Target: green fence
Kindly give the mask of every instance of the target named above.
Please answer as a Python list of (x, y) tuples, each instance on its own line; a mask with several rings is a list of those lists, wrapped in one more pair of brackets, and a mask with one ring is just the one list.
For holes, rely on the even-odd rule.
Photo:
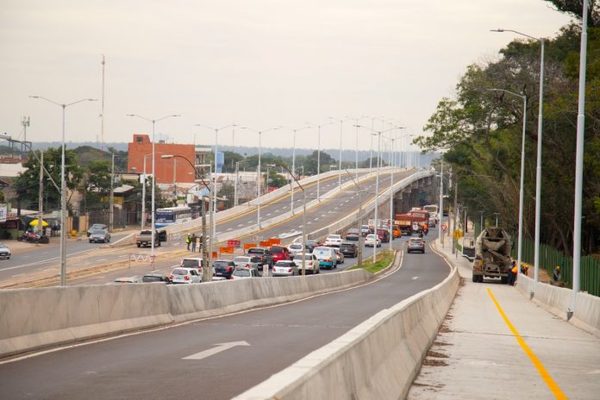
[[(572, 288), (573, 272), (573, 265), (572, 257), (564, 255), (563, 253), (547, 245), (540, 244), (540, 251), (539, 258), (540, 267), (546, 270), (551, 277), (555, 266), (559, 265), (561, 268), (561, 278), (565, 285)], [(600, 260), (590, 256), (581, 257), (580, 274), (580, 289), (596, 296), (600, 296)], [(524, 239), (522, 253), (523, 261), (533, 265), (534, 261), (534, 241), (526, 239)], [(516, 258), (517, 248), (517, 243), (516, 236), (513, 236), (515, 239), (512, 251), (513, 258)]]

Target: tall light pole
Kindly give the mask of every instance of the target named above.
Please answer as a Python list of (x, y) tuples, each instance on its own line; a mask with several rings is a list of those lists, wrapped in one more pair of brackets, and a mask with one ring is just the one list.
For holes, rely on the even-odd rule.
[(576, 297), (580, 289), (581, 240), (582, 199), (582, 188), (584, 148), (585, 130), (585, 96), (586, 74), (587, 44), (587, 31), (588, 1), (584, 0), (582, 13), (583, 17), (581, 30), (580, 49), (579, 79), (578, 98), (577, 134), (576, 147), (575, 195), (574, 214), (573, 249), (573, 278), (571, 302), (569, 312), (574, 313)]
[(290, 184), (291, 188), (290, 205), (290, 211), (293, 215), (294, 211), (294, 182), (295, 178), (294, 174), (296, 173), (295, 159), (296, 151), (296, 132), (306, 129), (311, 128), (311, 126), (305, 126), (301, 128), (292, 128), (293, 136), (293, 141), (292, 164), (292, 168), (290, 172), (291, 180)]
[(539, 279), (540, 224), (541, 222), (541, 197), (542, 161), (543, 106), (544, 67), (544, 49), (545, 39), (532, 36), (518, 31), (507, 29), (497, 29), (492, 32), (511, 32), (540, 42), (540, 70), (539, 93), (538, 125), (537, 130), (538, 135), (537, 142), (536, 180), (536, 187), (535, 224), (535, 234), (534, 257), (534, 273), (533, 286), (530, 290), (530, 297), (535, 293), (535, 286)]
[(342, 146), (343, 126), (343, 120), (340, 119), (340, 123), (339, 144), (339, 152), (338, 173), (338, 186), (341, 191), (341, 185), (342, 165)]
[(144, 155), (143, 162), (143, 167), (142, 182), (143, 180), (142, 189), (142, 208), (141, 213), (142, 211), (141, 224), (141, 230), (144, 230), (145, 220), (145, 211), (146, 189), (146, 178), (147, 180), (146, 171), (146, 157), (154, 155), (151, 153), (149, 153)]
[(207, 125), (199, 124), (194, 125), (214, 130), (215, 136), (214, 161), (213, 176), (211, 176), (211, 180), (213, 185), (212, 194), (212, 212), (211, 219), (212, 233), (212, 237), (216, 242), (216, 223), (217, 201), (217, 192), (216, 188), (217, 180), (217, 169), (218, 141), (218, 135), (219, 131), (228, 128), (238, 126), (235, 124), (231, 124), (218, 128), (212, 127)]
[(440, 217), (438, 223), (438, 240), (439, 238), (441, 244), (443, 245), (443, 233), (442, 229), (443, 209), (443, 179), (444, 167), (444, 163), (443, 154), (441, 157), (440, 177), (439, 200), (439, 209), (438, 207)]
[(522, 256), (523, 221), (524, 195), (524, 179), (525, 157), (526, 122), (527, 106), (527, 96), (503, 89), (495, 89), (487, 89), (493, 91), (506, 93), (518, 97), (522, 99), (523, 103), (522, 139), (521, 148), (520, 184), (519, 196), (518, 237), (517, 264), (519, 272), (521, 270)]
[[(378, 136), (377, 164), (376, 179), (375, 199), (374, 222), (374, 231), (377, 236), (378, 223), (377, 225), (378, 217), (379, 189), (379, 180), (380, 170), (381, 162), (380, 164), (381, 156), (381, 134), (394, 129), (401, 129), (404, 127), (393, 127), (385, 130), (381, 130), (377, 131), (362, 125), (356, 125), (356, 126), (372, 130), (371, 136)], [(376, 260), (377, 246), (374, 246), (373, 257), (373, 263)]]
[(61, 107), (62, 109), (62, 135), (61, 158), (61, 218), (60, 216), (61, 224), (60, 251), (61, 264), (60, 275), (60, 282), (61, 286), (66, 286), (66, 192), (65, 169), (65, 120), (66, 108), (75, 104), (87, 101), (97, 101), (97, 99), (88, 98), (82, 99), (69, 103), (59, 103), (45, 97), (34, 95), (29, 98), (40, 99)]
[(280, 129), (280, 126), (276, 126), (268, 129), (262, 130), (256, 130), (246, 127), (241, 127), (241, 129), (249, 130), (257, 133), (259, 141), (258, 161), (257, 172), (257, 227), (260, 231), (261, 227), (261, 215), (260, 217), (261, 209), (261, 201), (262, 203), (261, 196), (262, 195), (261, 184), (262, 179), (261, 172), (261, 162), (262, 146), (261, 142), (262, 134), (270, 131)]
[[(212, 253), (212, 249), (213, 241), (210, 234), (206, 235), (206, 216), (204, 195), (202, 198), (202, 205), (201, 209), (202, 217), (202, 251), (203, 255), (202, 260), (202, 270), (203, 274), (202, 281), (207, 282), (212, 280), (212, 270), (209, 266), (209, 262), (212, 254), (208, 254), (207, 247), (207, 242), (210, 243)], [(204, 185), (210, 195), (211, 190), (198, 171), (198, 168), (205, 165), (195, 165), (185, 156), (177, 154), (166, 154), (161, 156), (162, 159), (173, 159), (180, 158), (185, 160), (194, 170), (194, 182), (200, 182)]]
[(132, 117), (136, 117), (141, 119), (152, 123), (152, 178), (151, 201), (151, 263), (154, 264), (155, 244), (155, 192), (156, 182), (155, 167), (156, 161), (155, 154), (156, 156), (155, 147), (155, 123), (168, 118), (181, 117), (177, 114), (167, 115), (157, 119), (152, 119), (141, 116), (137, 114), (127, 114), (127, 116)]
[(317, 201), (320, 201), (320, 165), (321, 143), (321, 127), (324, 126), (334, 123), (334, 121), (333, 121), (326, 123), (317, 125), (318, 135), (318, 139), (317, 160)]
[(390, 189), (390, 202), (389, 206), (390, 210), (389, 227), (388, 226), (389, 232), (389, 239), (390, 237), (389, 246), (389, 250), (392, 251), (393, 233), (393, 223), (394, 219), (393, 212), (393, 200), (394, 194), (393, 190), (394, 180), (394, 170), (395, 166), (393, 162), (394, 147), (394, 143), (397, 138), (391, 138), (391, 143), (389, 155), (390, 155), (391, 176)]

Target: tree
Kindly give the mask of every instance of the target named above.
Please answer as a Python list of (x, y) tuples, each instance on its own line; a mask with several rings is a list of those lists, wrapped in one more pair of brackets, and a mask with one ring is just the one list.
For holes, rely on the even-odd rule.
[[(31, 154), (28, 160), (23, 165), (28, 169), (16, 178), (14, 185), (17, 196), (17, 200), (19, 211), (22, 206), (30, 208), (38, 209), (39, 205), (39, 164), (38, 159)], [(70, 200), (74, 191), (80, 186), (83, 175), (83, 171), (79, 165), (75, 152), (72, 150), (65, 150), (65, 182), (70, 194), (67, 200), (67, 207), (70, 211)], [(60, 188), (61, 176), (61, 148), (49, 148), (44, 153), (44, 165), (49, 174)], [(60, 209), (60, 192), (44, 177), (44, 187), (45, 197), (47, 204), (43, 209)], [(38, 158), (40, 154), (38, 150)]]
[[(500, 212), (508, 230), (516, 231), (519, 189), (521, 132), (523, 109), (522, 100), (501, 92), (490, 92), (484, 89), (497, 88), (527, 95), (527, 107), (524, 226), (526, 235), (532, 236), (534, 220), (536, 150), (538, 137), (537, 123), (539, 72), (539, 41), (518, 41), (511, 43), (500, 52), (500, 59), (486, 64), (469, 66), (457, 85), (455, 98), (443, 98), (424, 128), (432, 135), (415, 138), (414, 142), (427, 151), (445, 149), (444, 160), (450, 164), (459, 184), (459, 199), (471, 210), (482, 210), (488, 213)], [(542, 232), (541, 241), (568, 253), (572, 250), (573, 222), (573, 196), (574, 188), (575, 128), (577, 124), (577, 104), (579, 27), (570, 25), (562, 29), (558, 36), (546, 42), (545, 87), (544, 101), (542, 203)], [(600, 203), (600, 28), (591, 28), (589, 32), (588, 73), (586, 107), (586, 124), (584, 206), (584, 240), (588, 253), (599, 247), (600, 219), (597, 208)]]
[[(556, 8), (559, 11), (567, 13), (579, 19), (583, 18), (582, 17), (583, 5), (583, 0), (544, 0), (544, 1), (552, 3)], [(599, 26), (600, 22), (600, 12), (598, 9), (597, 4), (595, 0), (588, 0), (588, 23), (590, 27), (595, 27)]]
[(108, 208), (108, 202), (102, 200), (107, 198), (110, 193), (111, 185), (111, 164), (109, 161), (101, 160), (94, 160), (89, 163), (87, 170), (82, 181), (82, 193), (84, 197), (85, 209), (102, 207), (103, 208)]

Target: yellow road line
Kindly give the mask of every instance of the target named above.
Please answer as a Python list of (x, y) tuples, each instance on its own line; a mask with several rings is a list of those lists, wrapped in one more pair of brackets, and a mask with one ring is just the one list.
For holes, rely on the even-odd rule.
[(495, 297), (491, 289), (487, 288), (488, 294), (494, 303), (498, 311), (506, 324), (527, 356), (528, 356), (538, 371), (544, 381), (554, 395), (556, 399), (568, 399), (565, 393), (561, 390), (559, 386), (553, 379), (542, 363), (525, 341), (516, 328), (511, 322)]

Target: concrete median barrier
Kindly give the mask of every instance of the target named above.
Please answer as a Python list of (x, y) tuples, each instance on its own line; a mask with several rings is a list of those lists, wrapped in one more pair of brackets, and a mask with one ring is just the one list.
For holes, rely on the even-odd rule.
[[(576, 296), (574, 309), (572, 314), (568, 313), (570, 312), (573, 293), (572, 289), (560, 287), (538, 282), (535, 286), (535, 294), (532, 300), (550, 312), (563, 319), (568, 321), (579, 328), (591, 333), (597, 337), (600, 337), (600, 298), (580, 291)], [(517, 282), (517, 289), (528, 297), (534, 280), (520, 273)]]
[(166, 324), (173, 320), (169, 314), (166, 286), (162, 285), (101, 285), (96, 286), (58, 287), (49, 288), (4, 290), (0, 292), (0, 356), (4, 356), (37, 349), (51, 345), (56, 345), (116, 333)]
[(212, 282), (198, 286), (169, 286), (170, 312), (175, 321), (181, 321), (206, 317), (245, 310), (257, 307), (282, 303), (296, 300), (329, 291), (333, 289), (340, 289), (352, 286), (368, 281), (373, 275), (361, 269), (333, 274), (310, 275), (303, 279), (299, 277), (288, 278), (254, 279), (246, 279), (235, 281)]
[(0, 291), (0, 358), (48, 347), (153, 327), (204, 317), (213, 316), (296, 300), (329, 291), (353, 286), (372, 279), (373, 275), (363, 270), (354, 270), (333, 274), (324, 274), (302, 277), (251, 279), (203, 283), (196, 285), (169, 285), (155, 284), (99, 285), (29, 289), (12, 289)]
[(449, 276), (441, 283), (433, 288), (404, 300), (393, 307), (382, 311), (331, 343), (317, 350), (253, 388), (234, 398), (238, 400), (279, 399), (291, 400), (340, 398), (349, 399), (396, 399), (405, 397), (432, 342), (433, 342), (458, 289), (459, 281), (457, 270), (453, 269)]

